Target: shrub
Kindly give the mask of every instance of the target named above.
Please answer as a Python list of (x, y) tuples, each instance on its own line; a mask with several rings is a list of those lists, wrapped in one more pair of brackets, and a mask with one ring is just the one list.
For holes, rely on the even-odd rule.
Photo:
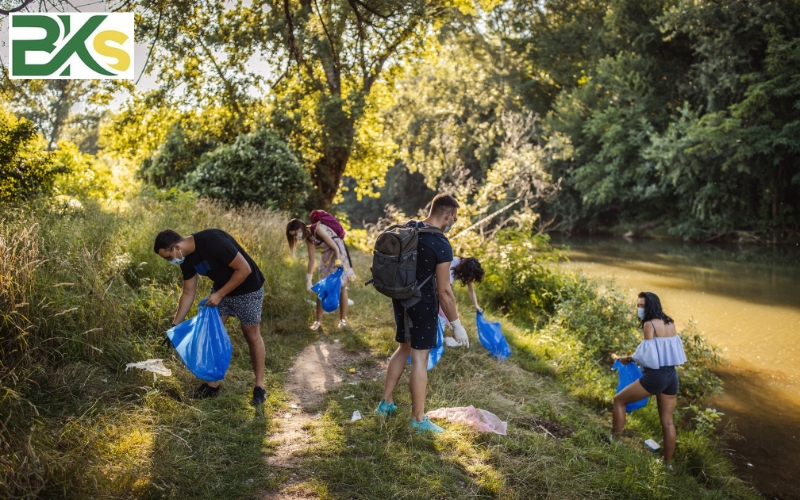
[(220, 144), (218, 140), (202, 132), (187, 131), (180, 123), (175, 123), (167, 134), (165, 141), (154, 156), (147, 158), (142, 162), (138, 175), (146, 181), (159, 187), (173, 187), (179, 185), (185, 180), (187, 175), (194, 171), (198, 165), (203, 154), (212, 151)]
[(33, 123), (25, 119), (18, 119), (10, 112), (0, 106), (0, 202), (20, 201), (34, 197), (42, 193), (51, 191), (56, 175), (60, 170), (53, 163), (51, 155), (46, 150), (46, 142), (37, 134)]
[(284, 210), (291, 210), (299, 208), (305, 200), (310, 187), (308, 176), (288, 146), (269, 130), (261, 128), (252, 133), (239, 136), (233, 144), (221, 146), (212, 152), (205, 155), (198, 166), (197, 170), (188, 176), (186, 185), (202, 196), (220, 200), (235, 206), (252, 204)]

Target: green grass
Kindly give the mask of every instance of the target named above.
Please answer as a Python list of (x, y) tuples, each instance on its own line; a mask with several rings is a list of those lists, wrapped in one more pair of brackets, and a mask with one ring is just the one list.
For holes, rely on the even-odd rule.
[[(341, 386), (327, 397), (321, 419), (312, 425), (313, 442), (299, 470), (314, 471), (306, 475), (306, 488), (328, 498), (678, 498), (753, 498), (755, 493), (733, 476), (731, 467), (692, 432), (680, 430), (675, 473), (666, 472), (652, 454), (644, 450), (643, 440), (651, 436), (661, 441), (655, 408), (633, 415), (622, 446), (612, 446), (606, 441), (610, 431), (610, 412), (579, 404), (543, 361), (537, 359), (525, 345), (532, 335), (504, 321), (506, 335), (514, 346), (514, 355), (507, 361), (494, 360), (478, 341), (473, 320), (464, 321), (471, 337), (471, 349), (449, 348), (440, 362), (429, 374), (428, 409), (471, 405), (489, 410), (510, 423), (507, 436), (481, 433), (459, 425), (439, 422), (447, 429), (442, 436), (420, 436), (409, 431), (410, 405), (407, 374), (402, 377), (394, 396), (399, 409), (397, 415), (386, 419), (371, 414), (382, 392), (382, 380)], [(357, 286), (352, 292), (355, 330), (335, 335), (347, 346), (368, 346), (378, 359), (389, 355), (394, 347), (391, 308), (387, 300), (366, 289)], [(717, 469), (704, 471), (713, 479), (702, 480), (686, 458), (697, 451), (688, 449), (695, 444), (712, 455)], [(532, 417), (559, 423), (573, 431), (569, 436), (560, 440), (526, 424), (524, 420)], [(474, 317), (465, 293), (458, 293), (462, 318)], [(365, 419), (350, 422), (352, 411), (359, 410)], [(357, 269), (366, 269), (365, 257), (359, 255)]]
[[(350, 331), (335, 331), (336, 314), (325, 315), (323, 333), (307, 331), (313, 312), (304, 287), (305, 259), (291, 260), (285, 248), (281, 216), (253, 208), (234, 212), (187, 197), (165, 198), (139, 196), (118, 207), (94, 207), (63, 215), (40, 210), (18, 212), (0, 224), (0, 251), (10, 258), (0, 265), (0, 276), (13, 276), (0, 282), (2, 368), (0, 450), (0, 498), (257, 498), (286, 480), (286, 473), (266, 465), (276, 427), (271, 417), (286, 410), (285, 373), (297, 351), (318, 338), (339, 339), (347, 350), (372, 352), (364, 366), (386, 358), (396, 348), (390, 302), (363, 284), (370, 263), (367, 256), (354, 254), (359, 280), (351, 285)], [(609, 407), (581, 403), (552, 362), (558, 347), (504, 318), (504, 329), (515, 353), (505, 363), (492, 359), (477, 341), (472, 311), (462, 289), (458, 297), (473, 348), (448, 350), (429, 378), (428, 408), (472, 405), (492, 411), (511, 424), (505, 438), (446, 423), (447, 433), (431, 438), (409, 432), (410, 402), (405, 374), (396, 392), (399, 415), (384, 421), (371, 413), (382, 392), (382, 380), (346, 384), (331, 392), (319, 408), (322, 417), (311, 425), (312, 444), (302, 458), (299, 487), (326, 498), (748, 498), (754, 494), (736, 478), (711, 439), (681, 426), (674, 473), (666, 473), (641, 444), (646, 437), (661, 438), (653, 407), (633, 414), (622, 446), (611, 447), (606, 441), (610, 425)], [(197, 383), (171, 349), (159, 345), (180, 294), (179, 271), (156, 258), (151, 249), (154, 233), (165, 226), (187, 232), (216, 226), (231, 232), (253, 256), (267, 278), (262, 330), (267, 349), (267, 402), (262, 413), (248, 406), (253, 381), (246, 347), (235, 319), (228, 325), (234, 345), (233, 361), (218, 399), (191, 401), (185, 396)], [(125, 362), (162, 357), (174, 376), (153, 378), (151, 373), (124, 371)], [(575, 431), (559, 440), (519, 420), (532, 417), (555, 422)], [(358, 408), (365, 419), (352, 423), (348, 418)], [(204, 280), (200, 297), (210, 285)]]

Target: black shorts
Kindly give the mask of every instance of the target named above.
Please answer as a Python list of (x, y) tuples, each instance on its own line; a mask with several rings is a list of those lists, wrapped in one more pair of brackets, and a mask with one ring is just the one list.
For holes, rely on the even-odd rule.
[[(413, 349), (423, 350), (435, 348), (437, 344), (438, 316), (438, 304), (435, 298), (423, 296), (422, 300), (412, 307), (405, 310), (398, 300), (392, 300), (396, 329), (396, 341), (400, 343), (410, 342)], [(410, 321), (408, 338), (405, 332), (405, 311)]]
[(679, 387), (679, 382), (676, 370), (674, 366), (668, 366), (655, 369), (643, 368), (643, 376), (639, 380), (643, 388), (648, 392), (655, 395), (661, 394), (670, 395), (677, 395)]

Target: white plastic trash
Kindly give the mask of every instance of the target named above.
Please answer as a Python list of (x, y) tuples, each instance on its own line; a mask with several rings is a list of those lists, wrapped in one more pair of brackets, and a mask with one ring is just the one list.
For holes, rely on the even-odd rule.
[(660, 445), (652, 439), (646, 439), (644, 443), (647, 448), (651, 450), (650, 451), (654, 452), (660, 449)]
[(167, 376), (171, 376), (172, 372), (163, 365), (162, 359), (149, 359), (145, 361), (130, 363), (126, 364), (126, 371), (131, 368), (136, 368), (146, 370), (158, 375)]
[(355, 421), (360, 420), (363, 418), (358, 410), (355, 410), (352, 415), (351, 420), (351, 421)]

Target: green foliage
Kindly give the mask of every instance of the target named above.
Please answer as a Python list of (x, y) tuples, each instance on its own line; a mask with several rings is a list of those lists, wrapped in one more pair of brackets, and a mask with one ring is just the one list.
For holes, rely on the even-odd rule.
[(701, 410), (697, 405), (691, 405), (687, 407), (683, 410), (688, 410), (694, 413), (693, 421), (694, 421), (698, 432), (709, 435), (713, 433), (721, 422), (721, 418), (724, 414), (711, 407), (707, 407)]
[(115, 188), (112, 172), (106, 164), (93, 156), (81, 152), (76, 144), (64, 141), (59, 141), (58, 148), (53, 154), (54, 162), (63, 170), (55, 179), (54, 188), (57, 195), (84, 200), (108, 198)]
[(45, 151), (46, 145), (45, 141), (38, 135), (32, 122), (25, 119), (19, 119), (4, 107), (0, 105), (0, 203), (7, 203), (13, 201), (22, 201), (51, 191), (57, 174), (63, 169), (57, 168), (50, 153)]
[(153, 156), (143, 160), (139, 173), (141, 177), (158, 187), (172, 187), (180, 184), (186, 180), (187, 176), (195, 171), (203, 154), (213, 150), (218, 146), (220, 142), (202, 132), (187, 132), (181, 123), (175, 123), (167, 134), (157, 153)]
[(233, 144), (221, 146), (204, 156), (195, 170), (187, 177), (187, 185), (199, 194), (237, 206), (252, 204), (283, 210), (294, 210), (299, 208), (305, 200), (310, 186), (307, 175), (290, 149), (270, 130), (262, 128), (249, 134), (239, 136)]

